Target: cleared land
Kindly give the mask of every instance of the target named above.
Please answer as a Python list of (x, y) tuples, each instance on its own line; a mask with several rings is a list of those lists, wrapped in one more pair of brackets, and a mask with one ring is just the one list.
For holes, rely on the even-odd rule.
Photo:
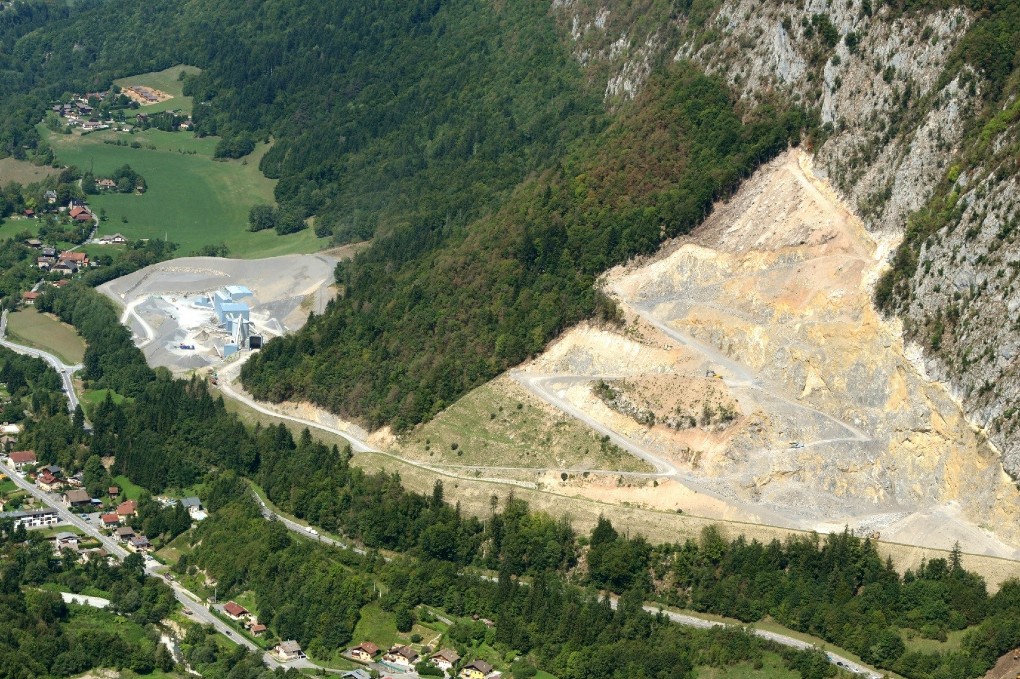
[(179, 65), (160, 71), (145, 73), (116, 80), (113, 82), (123, 88), (136, 85), (152, 88), (168, 95), (172, 98), (158, 103), (145, 105), (140, 109), (130, 113), (143, 113), (150, 114), (168, 110), (180, 110), (187, 114), (192, 113), (193, 101), (191, 97), (184, 96), (181, 81), (179, 77), (182, 72), (190, 74), (199, 73), (201, 69), (193, 66)]
[(49, 352), (55, 355), (65, 363), (71, 365), (81, 363), (84, 357), (85, 343), (72, 327), (63, 323), (51, 315), (41, 313), (33, 309), (27, 309), (8, 314), (8, 335), (11, 340)]
[[(265, 178), (257, 167), (268, 147), (262, 144), (246, 159), (221, 161), (212, 159), (218, 138), (197, 138), (189, 132), (168, 132), (148, 130), (130, 134), (106, 130), (88, 134), (57, 135), (40, 125), (40, 133), (47, 139), (61, 163), (91, 169), (98, 177), (127, 164), (145, 177), (149, 189), (143, 194), (106, 193), (90, 197), (90, 204), (96, 212), (106, 216), (97, 235), (121, 233), (130, 240), (167, 237), (180, 245), (180, 254), (193, 253), (204, 246), (226, 244), (232, 256), (250, 258), (319, 251), (328, 245), (328, 240), (316, 238), (312, 229), (281, 237), (271, 230), (255, 233), (247, 231), (248, 212), (253, 204), (273, 204), (275, 181)], [(106, 141), (139, 142), (140, 148), (111, 144)]]
[(396, 449), (401, 456), (437, 465), (486, 468), (499, 467), (530, 469), (557, 469), (580, 472), (594, 470), (649, 472), (652, 466), (630, 455), (572, 418), (562, 415), (506, 377), (502, 377), (469, 393), (431, 421), (398, 440)]

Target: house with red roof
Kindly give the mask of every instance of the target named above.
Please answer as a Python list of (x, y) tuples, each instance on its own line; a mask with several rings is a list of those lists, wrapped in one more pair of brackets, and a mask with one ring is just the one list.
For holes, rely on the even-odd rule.
[(120, 522), (120, 517), (116, 514), (110, 513), (101, 515), (101, 522), (103, 527), (110, 528), (117, 526)]
[(89, 266), (89, 257), (85, 252), (71, 251), (66, 251), (61, 253), (58, 257), (59, 262), (73, 265), (77, 268), (83, 268)]
[(128, 500), (119, 505), (116, 510), (116, 516), (125, 517), (134, 516), (137, 512), (137, 503), (133, 500)]
[(223, 608), (224, 613), (233, 620), (241, 620), (248, 617), (250, 614), (248, 610), (233, 601), (229, 601)]
[(37, 460), (34, 451), (29, 450), (27, 451), (17, 451), (10, 453), (9, 457), (11, 464), (13, 464), (16, 470), (21, 471), (27, 466), (36, 464)]

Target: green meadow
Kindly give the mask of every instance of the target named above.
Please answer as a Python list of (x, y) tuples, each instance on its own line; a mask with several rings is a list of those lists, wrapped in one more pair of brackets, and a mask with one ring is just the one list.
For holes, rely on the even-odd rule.
[[(120, 233), (129, 239), (166, 238), (181, 245), (177, 255), (184, 256), (193, 253), (204, 246), (226, 244), (232, 257), (252, 258), (318, 251), (328, 246), (328, 240), (316, 238), (311, 228), (283, 237), (270, 230), (256, 233), (247, 232), (247, 215), (251, 206), (259, 203), (274, 204), (274, 181), (263, 176), (257, 167), (269, 145), (263, 143), (246, 159), (222, 161), (211, 158), (219, 138), (197, 138), (189, 132), (142, 131), (132, 134), (106, 130), (89, 134), (56, 134), (40, 125), (38, 130), (47, 140), (61, 163), (92, 171), (98, 178), (127, 163), (144, 177), (149, 189), (143, 194), (106, 193), (89, 197), (90, 207), (105, 218), (97, 235)], [(139, 142), (140, 148), (110, 144), (106, 141)]]

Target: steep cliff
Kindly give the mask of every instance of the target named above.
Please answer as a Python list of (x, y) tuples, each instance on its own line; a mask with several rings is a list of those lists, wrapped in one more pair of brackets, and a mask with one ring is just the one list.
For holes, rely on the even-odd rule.
[(778, 96), (791, 98), (815, 113), (820, 127), (814, 146), (816, 172), (827, 177), (872, 232), (903, 239), (876, 289), (879, 307), (902, 318), (906, 339), (920, 347), (928, 374), (948, 383), (972, 421), (983, 427), (1001, 453), (1005, 468), (1016, 478), (1020, 473), (1020, 411), (1014, 406), (1020, 393), (1016, 312), (1020, 307), (1020, 287), (1014, 284), (1020, 265), (1020, 248), (1016, 236), (1018, 194), (1017, 175), (1019, 103), (1015, 99), (1014, 57), (1017, 47), (1017, 10), (1012, 3), (955, 2), (882, 4), (871, 0), (782, 2), (688, 0), (682, 3), (557, 0), (552, 6), (589, 78), (605, 80), (605, 97), (616, 105), (634, 96), (657, 65), (670, 60), (689, 60), (724, 78), (745, 99), (760, 101)]

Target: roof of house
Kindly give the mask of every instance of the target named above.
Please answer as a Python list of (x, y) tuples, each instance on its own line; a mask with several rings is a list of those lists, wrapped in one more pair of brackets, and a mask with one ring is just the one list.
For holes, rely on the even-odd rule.
[(38, 239), (34, 238), (29, 238), (24, 242), (28, 245), (32, 247), (37, 247), (42, 245), (42, 241)]
[(110, 486), (107, 491), (109, 495), (116, 495), (120, 493), (120, 489), (116, 486)]
[(28, 451), (18, 451), (9, 453), (11, 461), (18, 464), (31, 463), (37, 462), (35, 452), (30, 450)]
[(126, 537), (135, 535), (133, 529), (129, 526), (120, 526), (115, 530), (115, 534), (119, 537)]
[(60, 541), (73, 540), (71, 539), (77, 540), (78, 536), (74, 533), (63, 531), (64, 532), (59, 532), (54, 536), (56, 540)]
[(86, 252), (65, 251), (60, 254), (59, 259), (63, 261), (77, 262), (84, 262), (89, 258)]
[(380, 649), (377, 645), (369, 641), (365, 641), (360, 644), (351, 650), (357, 650), (359, 649), (370, 655), (374, 655), (378, 653)]
[(44, 471), (39, 477), (38, 480), (42, 483), (48, 485), (55, 483), (57, 479), (53, 474), (48, 471)]
[(249, 612), (242, 606), (233, 601), (229, 601), (224, 607), (224, 611), (230, 615), (237, 617), (243, 615), (247, 615)]
[(26, 300), (33, 300), (37, 299), (40, 295), (40, 293), (33, 291), (27, 291), (22, 294), (22, 298)]
[(300, 646), (298, 642), (294, 640), (288, 640), (286, 641), (282, 641), (278, 644), (278, 648), (283, 652), (289, 654), (293, 654), (302, 652)]
[(83, 206), (79, 205), (72, 208), (70, 212), (71, 218), (76, 217), (81, 214), (91, 214), (87, 208)]
[(83, 502), (91, 502), (91, 498), (88, 492), (82, 489), (75, 489), (67, 492), (65, 496), (67, 501), (72, 503)]
[(62, 474), (61, 468), (57, 465), (49, 465), (42, 468), (45, 469), (44, 470), (55, 476)]
[(454, 664), (459, 661), (460, 657), (453, 649), (442, 649), (430, 656), (435, 659), (437, 658), (448, 662)]
[(250, 629), (252, 633), (259, 633), (264, 631), (267, 629), (266, 625), (259, 623), (252, 625)]
[(199, 508), (201, 507), (201, 502), (199, 498), (194, 496), (190, 497), (184, 498), (179, 503), (186, 508), (190, 508), (194, 507)]
[(130, 544), (137, 547), (148, 546), (150, 543), (146, 536), (137, 536), (130, 539)]
[(371, 679), (371, 674), (367, 671), (358, 667), (358, 669), (351, 670), (346, 672), (341, 675), (341, 679)]
[(464, 669), (475, 669), (483, 674), (487, 675), (493, 670), (493, 666), (483, 660), (477, 659), (464, 666)]
[(112, 514), (108, 513), (101, 516), (101, 521), (105, 524), (114, 524), (119, 523), (119, 518), (116, 514)]
[(137, 503), (133, 500), (129, 500), (124, 502), (119, 505), (116, 510), (117, 515), (123, 516), (133, 514), (137, 511)]
[(411, 647), (405, 645), (391, 649), (391, 653), (402, 656), (412, 662), (419, 657), (418, 653), (414, 651)]

